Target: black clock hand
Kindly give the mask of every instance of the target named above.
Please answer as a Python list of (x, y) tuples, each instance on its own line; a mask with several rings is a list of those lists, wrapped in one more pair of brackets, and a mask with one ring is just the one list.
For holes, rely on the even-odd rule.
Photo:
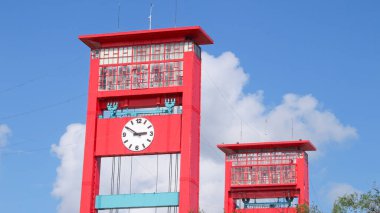
[(127, 126), (125, 126), (126, 129), (130, 131), (135, 135), (135, 134), (139, 134), (138, 133)]
[(134, 136), (139, 136), (146, 135), (148, 133), (146, 132), (141, 132), (139, 133), (134, 133)]

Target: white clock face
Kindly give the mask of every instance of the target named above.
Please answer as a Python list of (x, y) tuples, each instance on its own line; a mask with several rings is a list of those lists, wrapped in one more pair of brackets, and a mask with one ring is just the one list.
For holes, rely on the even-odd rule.
[(121, 136), (122, 141), (125, 147), (132, 151), (136, 152), (141, 151), (145, 149), (150, 146), (150, 145), (153, 141), (155, 133), (153, 124), (147, 119), (142, 117), (138, 117), (138, 118), (131, 119), (131, 120), (127, 122), (123, 128)]

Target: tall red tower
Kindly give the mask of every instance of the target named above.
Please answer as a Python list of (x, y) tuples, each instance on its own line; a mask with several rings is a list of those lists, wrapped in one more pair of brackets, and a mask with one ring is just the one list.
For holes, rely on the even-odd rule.
[[(179, 207), (179, 212), (185, 213), (198, 211), (199, 189), (200, 132), (201, 58), (201, 50), (199, 45), (212, 44), (212, 39), (199, 27), (173, 28), (79, 36), (80, 40), (91, 48), (90, 63), (90, 73), (83, 172), (81, 202), (80, 213), (92, 213), (107, 209), (153, 208), (158, 207)], [(170, 191), (162, 193), (121, 194), (115, 193), (104, 195), (99, 195), (99, 186), (101, 159), (107, 157), (124, 156), (157, 155), (163, 154), (180, 154), (179, 191)]]
[(315, 151), (316, 149), (310, 141), (304, 140), (298, 141), (290, 141), (268, 142), (254, 143), (232, 144), (221, 144), (217, 146), (226, 154), (225, 167), (225, 198), (224, 207), (226, 213), (248, 213), (279, 212), (287, 213), (296, 212), (296, 207), (302, 204), (309, 205), (309, 188), (308, 165), (308, 155), (305, 151)]

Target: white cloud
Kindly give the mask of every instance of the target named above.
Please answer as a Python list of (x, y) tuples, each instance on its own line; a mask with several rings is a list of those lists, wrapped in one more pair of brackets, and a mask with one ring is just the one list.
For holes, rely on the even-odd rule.
[(224, 143), (233, 143), (238, 141), (249, 142), (292, 139), (292, 125), (293, 129), (294, 139), (310, 139), (318, 148), (331, 143), (342, 143), (357, 136), (356, 130), (352, 127), (341, 124), (334, 114), (323, 108), (317, 99), (310, 95), (285, 94), (281, 103), (273, 108), (264, 105), (264, 92), (243, 93), (243, 88), (248, 82), (249, 77), (240, 65), (237, 57), (230, 51), (216, 57), (203, 52), (202, 59), (202, 118), (201, 139), (202, 149), (200, 206), (208, 212), (219, 212), (223, 205), (223, 197), (224, 179), (224, 172), (223, 157), (217, 149), (215, 144)]
[(60, 199), (60, 203), (58, 207), (58, 213), (79, 212), (79, 208), (81, 187), (82, 168), (83, 162), (83, 153), (85, 130), (85, 125), (81, 124), (72, 124), (66, 127), (66, 131), (61, 137), (58, 145), (53, 144), (51, 149), (61, 161), (60, 165), (57, 169), (57, 175), (52, 194), (56, 197)]
[(5, 147), (7, 145), (8, 137), (10, 136), (11, 132), (10, 128), (6, 125), (4, 124), (0, 124), (0, 148)]
[[(202, 91), (201, 154), (200, 207), (208, 212), (221, 212), (223, 207), (224, 172), (223, 155), (215, 146), (220, 143), (232, 143), (238, 141), (252, 141), (287, 140), (292, 138), (291, 130), (293, 125), (294, 139), (302, 138), (312, 140), (318, 147), (327, 145), (331, 143), (342, 143), (357, 136), (356, 130), (352, 127), (340, 123), (333, 113), (324, 109), (316, 98), (310, 95), (285, 94), (281, 103), (274, 107), (269, 107), (264, 104), (264, 93), (260, 91), (249, 93), (242, 92), (248, 82), (249, 76), (240, 65), (237, 57), (232, 52), (227, 52), (217, 57), (203, 52)], [(58, 146), (53, 146), (53, 150), (61, 160), (61, 164), (59, 168), (53, 194), (61, 199), (60, 212), (77, 212), (79, 200), (79, 192), (81, 180), (81, 163), (83, 156), (83, 150), (73, 147), (68, 149), (64, 144), (76, 144), (82, 147), (84, 130), (84, 126), (78, 124), (69, 126), (67, 131), (62, 137)], [(155, 181), (146, 180), (147, 170), (153, 175), (156, 170), (155, 163), (145, 164), (143, 170), (134, 174), (140, 182), (149, 192), (155, 188)], [(129, 162), (126, 157), (122, 162), (125, 166)], [(159, 178), (165, 174), (164, 170), (159, 172)], [(241, 122), (243, 131), (243, 136), (241, 140)], [(108, 191), (107, 186), (103, 186), (105, 191)], [(128, 188), (122, 189), (128, 191)]]
[(284, 95), (281, 103), (273, 108), (266, 106), (263, 101), (264, 97), (263, 91), (259, 91), (252, 93), (244, 93), (243, 88), (248, 82), (248, 76), (240, 66), (237, 57), (228, 51), (219, 57), (215, 57), (206, 53), (203, 54), (202, 99), (202, 134), (213, 140), (215, 144), (223, 142), (228, 143), (240, 141), (241, 123), (243, 128), (243, 136), (242, 141), (251, 141), (284, 140), (292, 139), (292, 131), (295, 139), (303, 138), (312, 140), (317, 146), (333, 142), (342, 142), (357, 136), (356, 130), (352, 127), (341, 124), (334, 114), (322, 108), (318, 100), (311, 95), (302, 96), (290, 93)]
[(329, 200), (328, 202), (332, 204), (337, 198), (346, 194), (350, 194), (355, 192), (360, 193), (362, 192), (349, 184), (345, 183), (331, 183), (333, 184), (329, 184), (329, 189), (327, 193), (327, 197)]

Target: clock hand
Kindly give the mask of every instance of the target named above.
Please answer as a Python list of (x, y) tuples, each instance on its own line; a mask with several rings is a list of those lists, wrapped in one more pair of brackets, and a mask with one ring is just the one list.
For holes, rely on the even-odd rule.
[(126, 129), (130, 131), (135, 135), (135, 134), (139, 134), (138, 133), (127, 126), (125, 126)]
[(146, 132), (141, 132), (139, 133), (134, 133), (134, 136), (139, 136), (146, 135), (148, 133)]

